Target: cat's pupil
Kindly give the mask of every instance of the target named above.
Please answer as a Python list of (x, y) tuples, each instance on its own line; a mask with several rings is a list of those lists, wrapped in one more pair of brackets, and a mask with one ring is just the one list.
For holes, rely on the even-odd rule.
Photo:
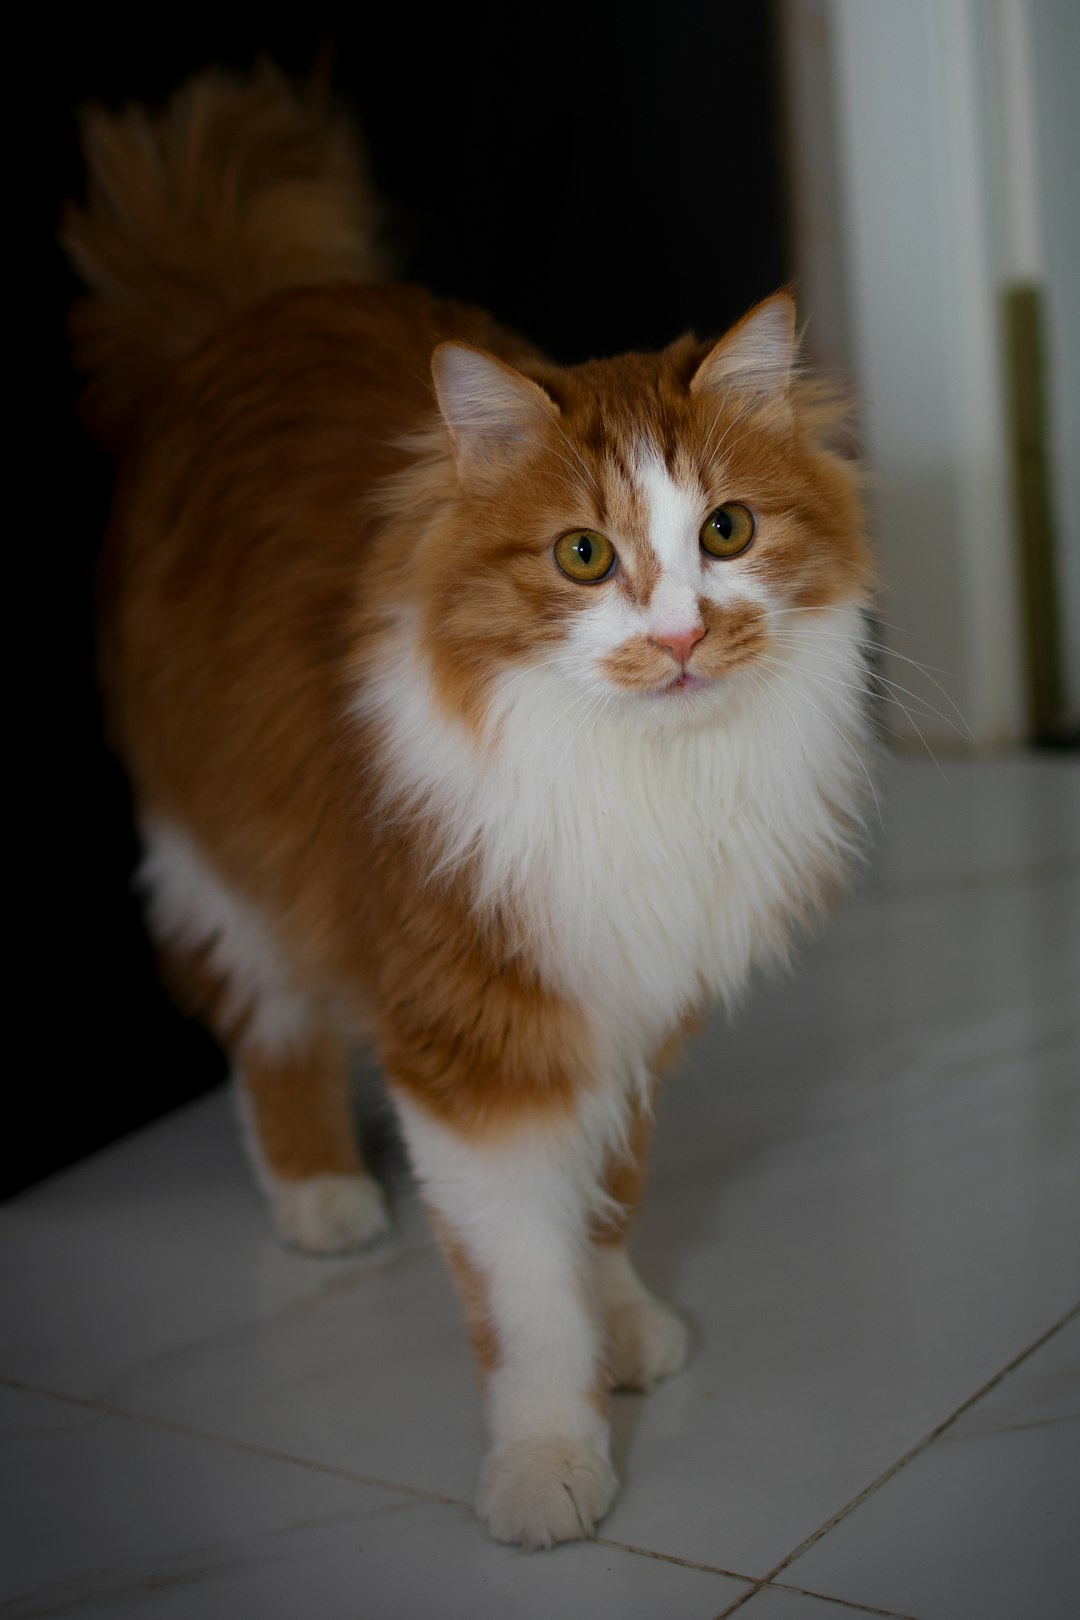
[(731, 515), (721, 509), (713, 514), (712, 524), (721, 537), (725, 540), (730, 539), (733, 529)]
[(588, 566), (591, 562), (593, 558), (594, 548), (592, 541), (586, 536), (582, 536), (578, 542), (576, 549), (581, 560), (584, 565)]

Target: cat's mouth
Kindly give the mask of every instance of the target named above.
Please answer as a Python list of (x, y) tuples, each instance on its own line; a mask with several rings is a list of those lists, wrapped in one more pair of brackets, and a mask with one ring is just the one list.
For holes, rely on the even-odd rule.
[(711, 684), (709, 680), (688, 670), (683, 670), (670, 681), (655, 690), (661, 695), (673, 695), (703, 690), (707, 686)]

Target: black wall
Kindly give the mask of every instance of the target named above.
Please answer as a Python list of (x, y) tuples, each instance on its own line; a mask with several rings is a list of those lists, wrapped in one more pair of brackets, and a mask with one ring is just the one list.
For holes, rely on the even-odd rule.
[(308, 72), (324, 40), (332, 41), (335, 82), (368, 133), (377, 184), (392, 204), (406, 278), (488, 307), (564, 361), (665, 343), (687, 328), (713, 334), (791, 275), (783, 238), (769, 8), (763, 3), (610, 0), (576, 7), (442, 7), (431, 16), (382, 0), (369, 6), (290, 8), (290, 19), (165, 8), (85, 8), (42, 19), (38, 44), (26, 56), (24, 163), (30, 184), (29, 293), (36, 356), (30, 395), (42, 405), (23, 423), (32, 467), (33, 521), (15, 537), (28, 582), (12, 598), (24, 606), (14, 630), (29, 733), (17, 777), (23, 833), (13, 877), (30, 902), (17, 916), (16, 1030), (25, 1030), (24, 1053), (7, 1064), (14, 1123), (4, 1131), (3, 1189), (26, 1185), (221, 1080), (225, 1062), (205, 1035), (176, 1016), (161, 992), (128, 885), (136, 853), (123, 778), (100, 741), (92, 672), (91, 586), (93, 562), (107, 507), (110, 474), (79, 436), (62, 325), (73, 282), (53, 242), (59, 205), (81, 185), (73, 111), (82, 101), (161, 100), (185, 76), (212, 61), (243, 69), (261, 47), (294, 74)]

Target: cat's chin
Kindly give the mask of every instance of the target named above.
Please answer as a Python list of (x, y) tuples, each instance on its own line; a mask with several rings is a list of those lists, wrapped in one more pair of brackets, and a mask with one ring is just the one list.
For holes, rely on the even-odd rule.
[(714, 678), (683, 672), (664, 684), (634, 695), (631, 705), (633, 711), (645, 724), (663, 729), (686, 726), (715, 726), (742, 703), (741, 683), (730, 677)]

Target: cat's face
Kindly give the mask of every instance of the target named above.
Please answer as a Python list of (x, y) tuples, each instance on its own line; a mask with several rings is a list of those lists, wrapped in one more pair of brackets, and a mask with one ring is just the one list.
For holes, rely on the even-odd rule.
[(455, 692), (467, 716), (505, 672), (537, 665), (569, 689), (664, 726), (714, 722), (739, 689), (767, 675), (792, 628), (828, 607), (858, 600), (866, 588), (868, 569), (853, 471), (820, 445), (823, 411), (792, 378), (793, 312), (784, 294), (754, 311), (710, 351), (684, 340), (661, 355), (624, 357), (565, 370), (535, 366), (533, 381), (474, 350), (452, 344), (437, 352), (435, 375), (457, 457), (461, 494), (436, 556), (428, 560), (428, 642), (445, 691)]

